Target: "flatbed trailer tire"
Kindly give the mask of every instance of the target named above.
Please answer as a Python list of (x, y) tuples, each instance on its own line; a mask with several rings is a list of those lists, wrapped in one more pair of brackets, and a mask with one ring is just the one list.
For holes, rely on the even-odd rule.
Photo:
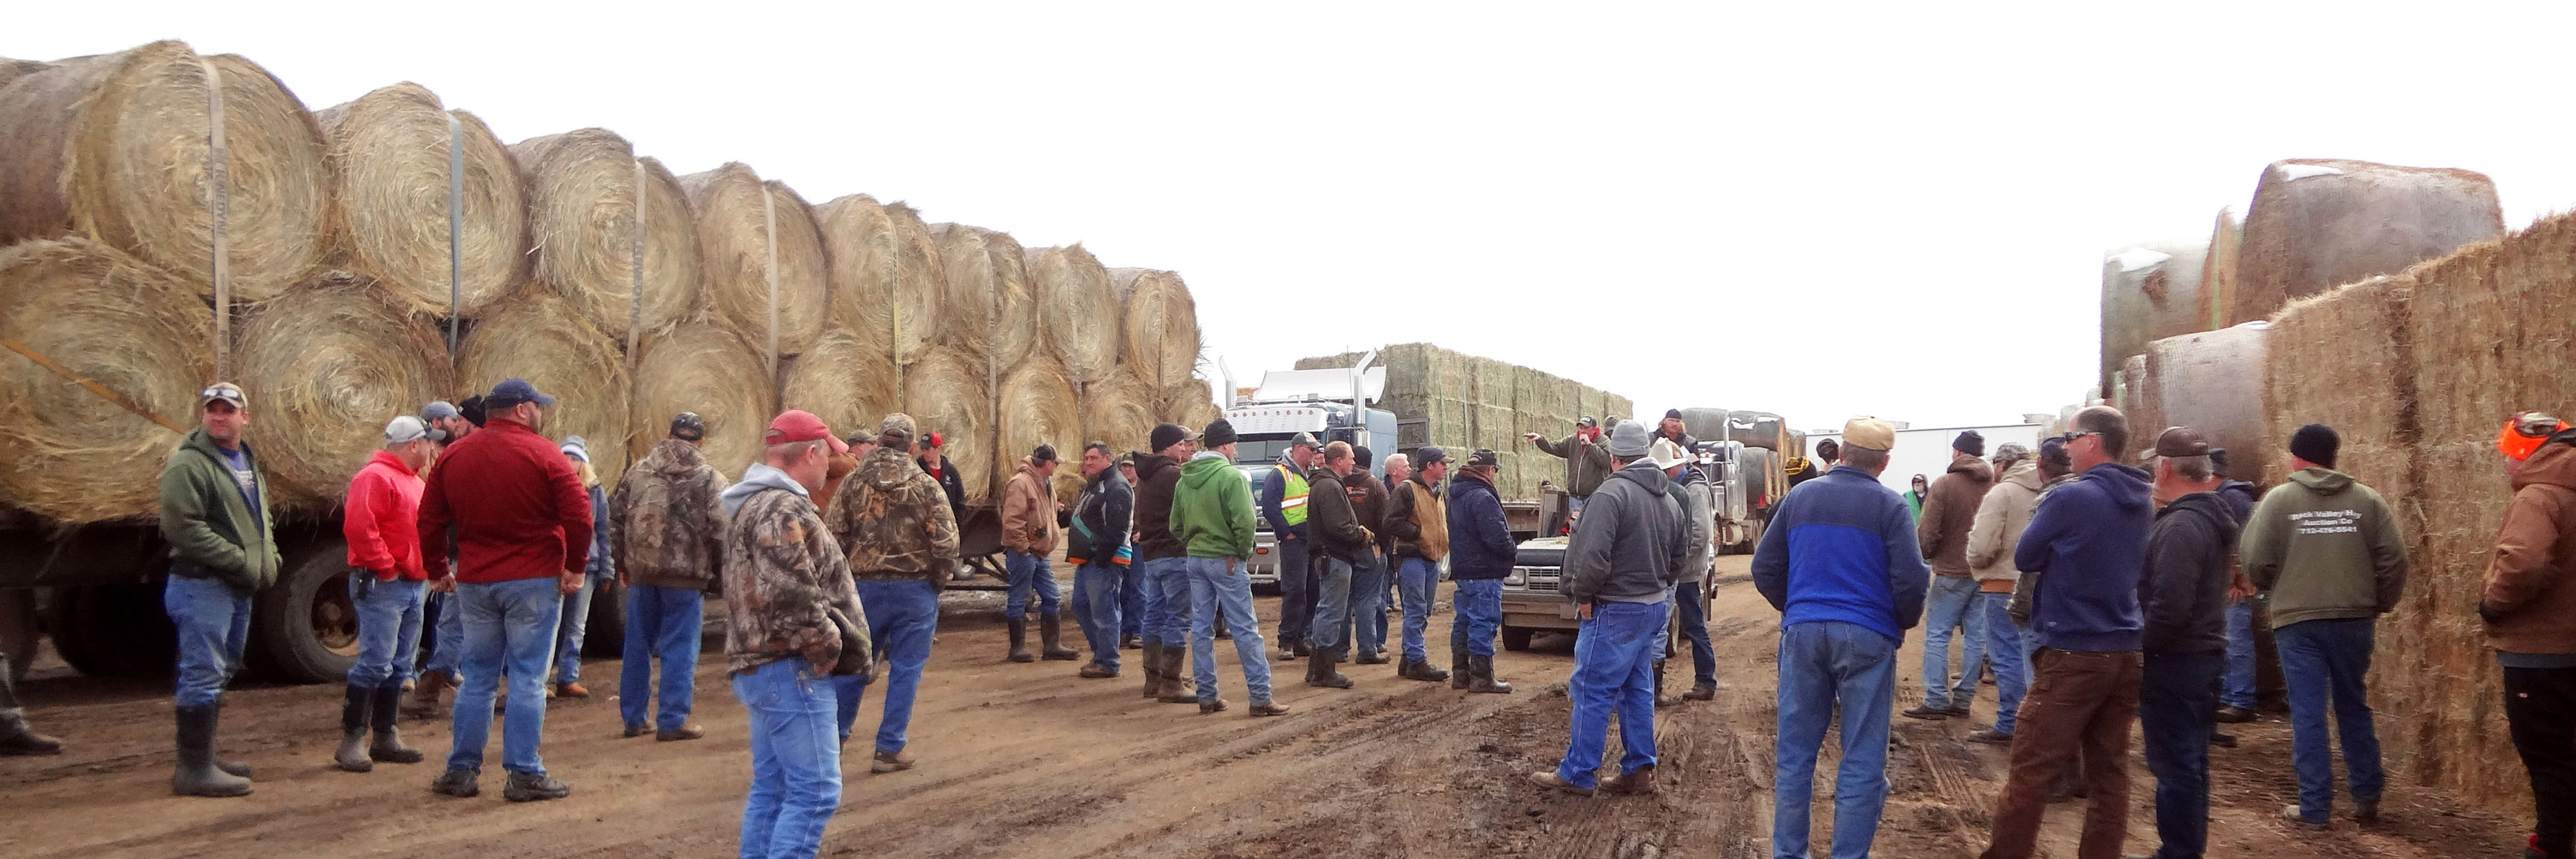
[(290, 555), (278, 581), (254, 597), (248, 661), (266, 679), (294, 683), (321, 683), (344, 679), (357, 653), (357, 617), (348, 597), (346, 544), (335, 538), (318, 542)]

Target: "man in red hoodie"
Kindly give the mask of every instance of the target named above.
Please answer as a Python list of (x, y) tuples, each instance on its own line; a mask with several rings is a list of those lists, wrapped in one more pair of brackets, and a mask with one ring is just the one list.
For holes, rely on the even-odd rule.
[(445, 557), (448, 524), (456, 524), (457, 564), (454, 605), (463, 613), (463, 684), (452, 712), (452, 748), (446, 772), (432, 785), (433, 792), (461, 798), (474, 796), (492, 719), (492, 702), (505, 672), (512, 687), (503, 724), (505, 798), (512, 801), (558, 799), (570, 793), (564, 782), (547, 777), (538, 754), (544, 719), (544, 682), (562, 606), (561, 597), (582, 587), (593, 524), (587, 488), (555, 443), (541, 435), (544, 413), (555, 401), (524, 380), (507, 379), (485, 396), (486, 428), (448, 447), (425, 487), (418, 526), (423, 557)]
[(411, 674), (411, 654), (415, 653), (421, 628), (427, 575), (416, 527), (423, 486), (419, 473), (429, 465), (445, 435), (418, 417), (407, 415), (395, 417), (385, 428), (385, 444), (350, 482), (344, 505), (343, 529), (347, 547), (349, 597), (358, 615), (359, 654), (347, 673), (341, 744), (334, 758), (340, 770), (370, 772), (373, 762), (418, 763), (422, 753), (401, 745), (395, 723), (402, 684)]

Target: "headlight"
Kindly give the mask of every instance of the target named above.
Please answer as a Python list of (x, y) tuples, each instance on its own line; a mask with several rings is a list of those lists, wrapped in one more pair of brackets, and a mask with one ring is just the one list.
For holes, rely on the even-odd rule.
[(1520, 587), (1526, 585), (1528, 576), (1526, 567), (1514, 567), (1507, 575), (1503, 582), (1505, 586)]

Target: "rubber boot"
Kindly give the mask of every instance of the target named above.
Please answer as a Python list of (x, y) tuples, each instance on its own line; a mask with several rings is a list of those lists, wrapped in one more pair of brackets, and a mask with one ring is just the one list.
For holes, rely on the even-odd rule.
[[(219, 771), (239, 778), (248, 779), (253, 775), (251, 767), (244, 763), (223, 759), (218, 751), (212, 751), (213, 745), (210, 738), (210, 753), (213, 757), (213, 766)], [(212, 705), (216, 714), (216, 721), (220, 722), (220, 714), (223, 704), (223, 697), (220, 694)]]
[(402, 691), (398, 684), (390, 682), (373, 689), (372, 723), (372, 741), (368, 749), (368, 756), (373, 761), (415, 765), (423, 760), (423, 753), (403, 744), (398, 734), (397, 713)]
[(5, 653), (0, 653), (0, 756), (52, 755), (61, 753), (61, 744), (58, 739), (34, 732), (26, 722), (11, 680), (8, 659)]
[(1453, 689), (1464, 690), (1471, 688), (1474, 677), (1470, 662), (1470, 658), (1463, 647), (1453, 648), (1452, 665), (1448, 677)]
[(1342, 689), (1352, 688), (1354, 684), (1352, 680), (1334, 670), (1340, 659), (1336, 651), (1326, 649), (1312, 651), (1307, 683), (1310, 687)]
[(176, 742), (177, 763), (171, 782), (173, 794), (182, 796), (231, 797), (245, 796), (253, 792), (250, 779), (218, 770), (214, 764), (213, 744), (218, 721), (216, 704), (179, 707), (176, 712), (177, 731)]
[(374, 690), (352, 684), (345, 687), (342, 720), (342, 739), (334, 757), (336, 767), (342, 771), (363, 773), (372, 771), (372, 762), (367, 753), (368, 730), (371, 723)]
[(1080, 653), (1072, 649), (1061, 646), (1060, 641), (1061, 626), (1060, 615), (1041, 615), (1039, 624), (1041, 636), (1041, 655), (1043, 659), (1051, 661), (1070, 661), (1080, 658)]
[(1149, 699), (1158, 697), (1161, 691), (1163, 668), (1161, 661), (1163, 652), (1163, 647), (1159, 640), (1142, 642), (1140, 659), (1144, 682), (1141, 692), (1141, 697)]
[(1654, 695), (1654, 706), (1660, 709), (1680, 704), (1680, 698), (1668, 690), (1666, 682), (1666, 660), (1658, 659), (1653, 661)]
[(1473, 693), (1507, 694), (1513, 691), (1509, 684), (1496, 680), (1493, 673), (1492, 656), (1470, 656), (1469, 660), (1474, 676), (1472, 683), (1467, 690)]
[(1189, 676), (1185, 663), (1189, 655), (1187, 647), (1165, 647), (1164, 656), (1163, 686), (1156, 700), (1161, 703), (1174, 704), (1191, 704), (1197, 702), (1194, 687), (1194, 680)]
[(1035, 661), (1033, 656), (1026, 649), (1026, 630), (1027, 624), (1025, 618), (1012, 618), (1007, 621), (1008, 627), (1009, 649), (1007, 660), (1014, 663), (1029, 663)]

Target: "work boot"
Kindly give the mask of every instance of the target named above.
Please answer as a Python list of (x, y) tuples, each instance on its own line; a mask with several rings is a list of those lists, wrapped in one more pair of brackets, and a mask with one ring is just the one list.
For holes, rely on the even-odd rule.
[(1338, 654), (1332, 650), (1315, 651), (1310, 663), (1307, 680), (1307, 686), (1321, 688), (1348, 689), (1356, 685), (1348, 677), (1335, 671), (1334, 667), (1338, 662)]
[(61, 753), (61, 744), (58, 739), (35, 733), (26, 722), (11, 681), (8, 659), (5, 653), (0, 653), (0, 756), (52, 755)]
[(1530, 773), (1527, 777), (1528, 782), (1540, 787), (1586, 796), (1593, 795), (1595, 789), (1582, 787), (1560, 779), (1552, 769)]
[(2255, 721), (2257, 717), (2256, 713), (2249, 709), (2226, 705), (2218, 708), (2215, 715), (2214, 720), (2220, 723), (2245, 723)]
[(1507, 683), (1499, 681), (1494, 677), (1491, 656), (1475, 655), (1469, 657), (1470, 663), (1474, 676), (1468, 691), (1472, 693), (1507, 694), (1513, 691), (1512, 687)]
[(352, 684), (345, 687), (342, 726), (343, 737), (335, 755), (335, 766), (343, 771), (363, 773), (372, 771), (372, 762), (367, 753), (367, 746), (374, 690)]
[(1313, 652), (1312, 648), (1305, 642), (1301, 640), (1293, 644), (1293, 657), (1303, 658), (1311, 656)]
[(671, 742), (695, 740), (705, 737), (705, 731), (701, 726), (693, 724), (685, 724), (675, 729), (655, 731), (655, 737), (658, 742)]
[(1451, 673), (1431, 667), (1427, 662), (1407, 660), (1401, 663), (1397, 673), (1400, 678), (1419, 681), (1438, 682), (1451, 680)]
[(1969, 733), (1965, 739), (1971, 742), (2009, 747), (2013, 743), (2014, 734), (1999, 732), (1990, 727)]
[(1249, 708), (1248, 715), (1255, 718), (1285, 715), (1290, 711), (1289, 707), (1271, 702), (1255, 702)]
[(1615, 795), (1649, 795), (1655, 793), (1653, 778), (1655, 766), (1647, 763), (1631, 773), (1611, 776), (1600, 780), (1599, 791)]
[(456, 798), (471, 798), (479, 795), (479, 768), (477, 769), (449, 769), (432, 783), (431, 792)]
[(572, 698), (590, 698), (590, 692), (576, 681), (556, 684), (554, 691), (555, 697)]
[(1059, 615), (1042, 615), (1040, 619), (1041, 647), (1041, 655), (1043, 659), (1051, 661), (1070, 661), (1081, 657), (1077, 651), (1060, 645), (1061, 622)]
[(444, 671), (432, 671), (419, 677), (409, 699), (401, 708), (402, 714), (420, 720), (436, 719), (439, 710), (441, 690), (455, 685), (453, 676)]
[(1943, 721), (1950, 717), (1950, 713), (1947, 707), (1933, 707), (1927, 704), (1901, 711), (1900, 715), (1910, 718), (1932, 721)]
[(1095, 661), (1086, 664), (1078, 671), (1078, 676), (1084, 679), (1112, 679), (1120, 676), (1116, 670), (1107, 668)]
[(1676, 695), (1670, 692), (1665, 681), (1666, 660), (1658, 659), (1653, 661), (1654, 693), (1654, 705), (1657, 709), (1678, 705), (1681, 699)]
[(1184, 665), (1189, 653), (1186, 647), (1167, 647), (1164, 651), (1164, 661), (1163, 684), (1156, 700), (1161, 703), (1174, 704), (1185, 704), (1196, 703), (1195, 684)]
[(1391, 661), (1382, 653), (1373, 653), (1362, 653), (1351, 662), (1356, 665), (1382, 665), (1387, 664)]
[(176, 714), (177, 729), (176, 742), (177, 763), (171, 783), (174, 796), (235, 797), (249, 795), (253, 789), (249, 779), (221, 771), (215, 767), (213, 744), (218, 722), (217, 705), (207, 704), (177, 708)]
[(1471, 687), (1474, 678), (1469, 656), (1463, 647), (1456, 647), (1452, 653), (1452, 666), (1447, 677), (1453, 689), (1465, 690)]
[(2238, 747), (2238, 738), (2234, 735), (2221, 732), (2212, 732), (2210, 736), (2210, 745), (2218, 747), (2233, 748)]
[(523, 802), (559, 799), (566, 797), (570, 791), (569, 785), (551, 777), (515, 771), (509, 771), (503, 797), (509, 802)]
[(400, 739), (397, 726), (398, 708), (403, 694), (398, 684), (383, 684), (372, 690), (371, 717), (372, 739), (367, 754), (372, 761), (405, 764), (419, 763), (424, 755), (418, 750), (405, 746)]
[(2356, 800), (2355, 807), (2352, 817), (2358, 823), (2366, 825), (2375, 825), (2381, 822), (2379, 808), (2379, 802), (2375, 800)]
[(1007, 620), (1008, 630), (1009, 650), (1007, 661), (1015, 663), (1030, 663), (1036, 660), (1026, 649), (1026, 632), (1027, 624), (1025, 618), (1012, 618)]
[(880, 774), (896, 772), (911, 769), (914, 765), (916, 758), (906, 751), (897, 751), (875, 750), (872, 756), (870, 772)]
[(1680, 696), (1683, 700), (1692, 701), (1708, 701), (1713, 700), (1717, 690), (1716, 684), (1712, 682), (1695, 683), (1691, 691), (1684, 693)]
[(1217, 713), (1228, 709), (1228, 704), (1223, 699), (1219, 698), (1199, 702), (1199, 710), (1202, 715)]
[(1120, 650), (1137, 650), (1143, 647), (1139, 634), (1122, 634), (1120, 641)]
[(1159, 640), (1143, 642), (1141, 659), (1144, 682), (1140, 696), (1149, 699), (1156, 698), (1160, 693), (1163, 674), (1162, 658), (1164, 649)]

